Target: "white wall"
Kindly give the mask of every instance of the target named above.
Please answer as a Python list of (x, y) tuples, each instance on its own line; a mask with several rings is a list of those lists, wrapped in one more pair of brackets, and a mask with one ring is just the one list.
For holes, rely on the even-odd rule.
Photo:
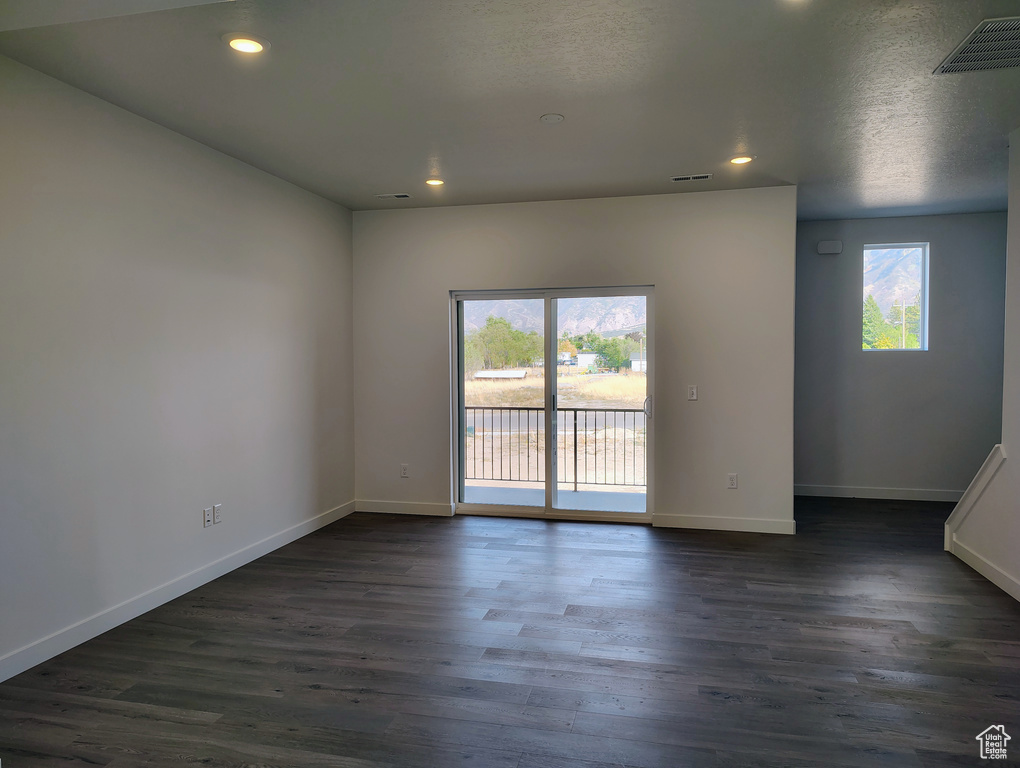
[[(450, 290), (655, 285), (656, 381), (655, 524), (792, 532), (792, 440), (795, 187), (725, 192), (354, 213), (357, 496), (358, 509), (449, 514), (451, 502)], [(726, 473), (739, 472), (740, 490), (725, 490)], [(686, 384), (699, 384), (699, 401), (686, 402)], [(399, 479), (399, 463), (409, 463), (411, 480)]]
[[(795, 481), (798, 494), (957, 501), (1001, 432), (1003, 321), (1005, 289), (1006, 213), (979, 214), (810, 222), (798, 224), (795, 407)], [(929, 242), (929, 350), (925, 352), (865, 351), (861, 350), (863, 245), (898, 242)], [(823, 240), (843, 240), (841, 255), (818, 255), (817, 244)]]
[(978, 476), (947, 523), (947, 548), (1020, 601), (1020, 128), (1010, 135), (1009, 208), (1004, 367), (1001, 450), (994, 448), (989, 458), (988, 471)]
[[(0, 61), (0, 531), (0, 680), (311, 529), (352, 507), (353, 484), (351, 220), (348, 211), (2, 57)], [(222, 502), (225, 522), (204, 530), (200, 510)]]

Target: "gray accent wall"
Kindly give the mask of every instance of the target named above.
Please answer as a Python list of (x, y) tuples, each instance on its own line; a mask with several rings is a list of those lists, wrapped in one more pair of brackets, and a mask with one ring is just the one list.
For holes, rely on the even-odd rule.
[[(797, 230), (795, 353), (795, 491), (802, 494), (956, 501), (966, 488), (994, 444), (999, 443), (1001, 426), (1006, 245), (1006, 213), (801, 222)], [(861, 350), (863, 245), (897, 243), (929, 242), (929, 351), (867, 351)], [(817, 255), (817, 243), (824, 240), (842, 240), (844, 249), (840, 255)]]

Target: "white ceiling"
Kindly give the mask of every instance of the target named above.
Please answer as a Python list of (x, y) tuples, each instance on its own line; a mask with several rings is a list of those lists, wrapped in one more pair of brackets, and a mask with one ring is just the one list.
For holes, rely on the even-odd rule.
[[(184, 0), (144, 0), (170, 10), (45, 25), (0, 33), (1, 53), (355, 210), (663, 193), (797, 183), (801, 219), (998, 210), (1006, 208), (1007, 133), (1020, 125), (1020, 69), (933, 76), (932, 71), (982, 19), (1020, 14), (1020, 0), (249, 0), (182, 7)], [(219, 38), (234, 30), (254, 33), (272, 42), (270, 50), (254, 60), (232, 52)], [(673, 184), (670, 175), (713, 172), (713, 181)], [(731, 166), (727, 158), (744, 151), (758, 157), (750, 166)], [(379, 201), (375, 193), (409, 192), (411, 201)], [(548, 111), (565, 114), (563, 123), (548, 126), (537, 119)], [(434, 174), (448, 181), (436, 190), (422, 182)], [(113, 7), (125, 0), (78, 0)], [(0, 28), (16, 26), (0, 12)]]

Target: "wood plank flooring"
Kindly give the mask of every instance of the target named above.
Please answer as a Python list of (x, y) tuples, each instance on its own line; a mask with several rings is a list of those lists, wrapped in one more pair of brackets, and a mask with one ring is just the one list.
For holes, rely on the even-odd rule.
[(439, 519), (355, 514), (0, 685), (0, 758), (4, 768), (28, 766), (340, 766), (344, 768), (514, 768), (891, 766), (913, 768), (980, 765), (976, 734), (995, 723), (1014, 735), (1013, 760), (1020, 759), (1020, 605), (942, 550), (942, 526), (950, 505), (798, 498), (796, 537), (655, 529), (639, 526), (464, 517)]

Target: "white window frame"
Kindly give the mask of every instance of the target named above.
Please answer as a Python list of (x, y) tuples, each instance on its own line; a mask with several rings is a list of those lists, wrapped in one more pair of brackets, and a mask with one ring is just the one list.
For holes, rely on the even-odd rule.
[[(866, 253), (871, 250), (920, 248), (923, 252), (921, 270), (921, 295), (920, 310), (919, 347), (915, 349), (903, 349), (899, 348), (885, 349), (862, 349), (863, 352), (923, 352), (929, 350), (929, 276), (930, 242), (919, 241), (915, 242), (864, 244), (862, 248), (862, 259), (861, 282), (858, 286), (863, 287)], [(861, 327), (863, 331), (863, 308), (860, 317)]]
[[(651, 524), (655, 508), (654, 479), (655, 433), (654, 404), (655, 344), (654, 301), (654, 285), (634, 285), (630, 286), (612, 286), (528, 289), (450, 290), (451, 450), (451, 502), (455, 514), (467, 514), (641, 523)], [(557, 485), (555, 481), (547, 483), (545, 507), (519, 507), (507, 505), (478, 505), (463, 503), (463, 475), (461, 437), (463, 363), (460, 346), (463, 329), (462, 302), (471, 300), (514, 299), (545, 299), (545, 400), (552, 403), (552, 408), (546, 408), (546, 435), (555, 435), (556, 402), (555, 397), (557, 348), (558, 340), (554, 334), (555, 301), (560, 298), (623, 296), (642, 295), (646, 297), (646, 381), (647, 390), (646, 407), (648, 415), (646, 423), (646, 508), (644, 512), (609, 512), (565, 510), (557, 507)], [(554, 439), (546, 453), (546, 478), (557, 478), (556, 444)]]

